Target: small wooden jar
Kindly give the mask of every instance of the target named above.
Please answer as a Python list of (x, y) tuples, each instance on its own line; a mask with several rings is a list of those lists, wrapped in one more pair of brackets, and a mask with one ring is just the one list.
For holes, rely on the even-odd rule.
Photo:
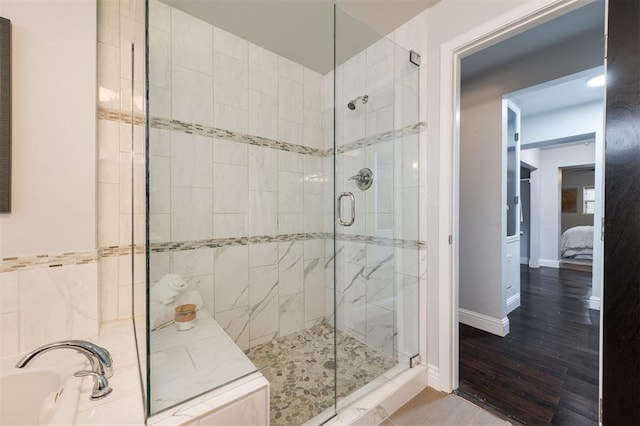
[(178, 331), (183, 331), (188, 330), (194, 327), (196, 322), (196, 304), (183, 304), (185, 305), (180, 305), (175, 308), (175, 313), (174, 318), (175, 322), (175, 326)]

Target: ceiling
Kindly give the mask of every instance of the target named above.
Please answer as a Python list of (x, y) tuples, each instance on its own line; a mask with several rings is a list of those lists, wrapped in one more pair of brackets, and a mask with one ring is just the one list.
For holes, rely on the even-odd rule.
[(597, 31), (604, 35), (605, 7), (604, 0), (599, 0), (570, 12), (473, 54), (462, 59), (461, 77), (465, 79), (482, 73), (537, 51), (544, 49), (561, 42)]
[(337, 0), (338, 7), (367, 25), (380, 34), (386, 35), (393, 31), (416, 15), (436, 4), (442, 0)]
[[(318, 72), (324, 74), (332, 70), (334, 66), (334, 17), (333, 0), (161, 0), (165, 3), (294, 61)], [(336, 58), (339, 64), (369, 46), (440, 0), (336, 0), (339, 10), (336, 15)]]
[(598, 67), (555, 80), (521, 90), (504, 96), (513, 101), (521, 110), (523, 115), (533, 115), (597, 101), (602, 101), (604, 98), (604, 87), (591, 87), (587, 86), (587, 81), (591, 78), (604, 72), (603, 67)]
[[(591, 3), (489, 47), (462, 59), (461, 70), (462, 79), (471, 78), (484, 73), (489, 73), (505, 64), (571, 39), (592, 36), (598, 32), (604, 35), (605, 7), (604, 0), (597, 0)], [(590, 78), (603, 73), (603, 67), (600, 66), (504, 95), (519, 107), (524, 117), (602, 100), (604, 99), (604, 88), (588, 87), (586, 83)], [(604, 57), (602, 45), (595, 45), (591, 48), (585, 50), (579, 54), (592, 57)]]

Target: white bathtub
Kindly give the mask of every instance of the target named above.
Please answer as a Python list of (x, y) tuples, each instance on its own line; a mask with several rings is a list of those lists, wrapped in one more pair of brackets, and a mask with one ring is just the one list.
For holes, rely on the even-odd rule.
[(82, 379), (74, 377), (73, 373), (87, 367), (81, 356), (73, 351), (65, 350), (56, 350), (42, 355), (33, 361), (29, 367), (18, 369), (14, 367), (15, 363), (20, 357), (3, 358), (0, 364), (0, 425), (70, 425), (74, 423)]

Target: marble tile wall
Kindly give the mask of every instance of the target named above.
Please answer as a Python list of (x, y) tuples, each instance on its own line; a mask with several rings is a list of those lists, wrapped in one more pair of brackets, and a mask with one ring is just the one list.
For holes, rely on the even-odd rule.
[(99, 329), (99, 319), (97, 270), (98, 266), (93, 254), (93, 261), (61, 264), (40, 264), (0, 273), (0, 356), (7, 356), (31, 350), (48, 342), (73, 338), (97, 336)]
[(200, 248), (184, 250), (185, 246), (173, 246), (177, 251), (152, 252), (151, 281), (159, 279), (166, 272), (176, 272), (186, 277), (190, 285), (200, 291), (207, 309), (241, 348), (245, 349), (315, 324), (324, 316), (324, 245), (321, 240), (301, 240), (260, 243), (254, 237), (323, 232), (323, 219), (320, 204), (323, 200), (324, 161), (322, 76), (287, 59), (162, 3), (153, 0), (150, 4), (150, 104), (152, 117), (150, 139), (150, 239), (153, 247), (166, 243), (211, 242)]
[(184, 276), (189, 286), (198, 290), (202, 296), (206, 310), (211, 314), (238, 346), (244, 350), (262, 343), (314, 326), (324, 319), (325, 294), (324, 239), (314, 239), (234, 245), (178, 251), (152, 252), (151, 257), (151, 282), (156, 281), (166, 273), (173, 272)]
[[(102, 322), (131, 318), (132, 297), (136, 304), (136, 312), (143, 312), (144, 302), (145, 277), (144, 252), (139, 250), (134, 253), (130, 249), (133, 243), (143, 247), (145, 238), (145, 208), (144, 129), (143, 123), (144, 101), (144, 0), (99, 0), (98, 6), (98, 221), (100, 304), (100, 318)], [(133, 45), (133, 71), (132, 75), (132, 43)], [(130, 125), (134, 115), (134, 127)], [(134, 283), (133, 292), (131, 286), (132, 278)]]
[(322, 220), (315, 207), (321, 192), (317, 182), (323, 178), (322, 159), (293, 151), (293, 147), (307, 147), (309, 153), (322, 153), (322, 76), (249, 42), (158, 2), (151, 2), (150, 67), (168, 71), (150, 74), (150, 103), (155, 105), (170, 101), (170, 107), (158, 107), (157, 117), (201, 126), (208, 131), (154, 128), (150, 136), (151, 216), (153, 242), (178, 241), (322, 231)]
[(0, 262), (0, 357), (7, 356), (33, 349), (48, 342), (70, 338), (89, 337), (97, 334), (99, 325), (98, 310), (98, 291), (97, 252), (93, 250), (84, 252), (70, 252), (58, 254), (3, 258)]

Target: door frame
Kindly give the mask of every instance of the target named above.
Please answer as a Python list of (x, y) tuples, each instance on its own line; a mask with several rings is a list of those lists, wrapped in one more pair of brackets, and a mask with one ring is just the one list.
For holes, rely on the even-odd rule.
[(458, 339), (459, 275), (459, 163), (460, 143), (459, 115), (460, 109), (460, 81), (461, 59), (559, 16), (586, 5), (597, 0), (532, 0), (441, 45), (440, 60), (440, 120), (438, 124), (441, 143), (439, 179), (439, 223), (444, 235), (437, 243), (438, 251), (438, 291), (439, 319), (438, 323), (439, 349), (439, 389), (450, 392), (459, 386), (459, 343)]
[[(539, 267), (537, 261), (532, 264), (531, 260), (532, 258), (532, 239), (531, 237), (533, 233), (532, 231), (533, 223), (532, 209), (533, 201), (533, 188), (537, 178), (537, 174), (533, 173), (537, 171), (537, 168), (525, 162), (523, 162), (521, 158), (520, 163), (520, 167), (529, 170), (530, 175), (528, 185), (529, 183), (529, 197), (527, 209), (528, 210), (529, 226), (528, 232), (529, 231), (527, 244), (528, 246), (528, 259), (526, 265), (529, 267)], [(522, 184), (522, 173), (521, 175), (521, 186)], [(522, 195), (522, 186), (521, 188), (521, 197)], [(521, 210), (523, 205), (521, 201)], [(521, 253), (521, 259), (522, 257), (522, 251)], [(537, 230), (537, 223), (536, 228)]]
[[(503, 205), (508, 206), (508, 172), (509, 160), (508, 156), (509, 132), (509, 110), (515, 114), (515, 125), (517, 134), (515, 150), (516, 173), (515, 182), (516, 196), (518, 200), (515, 206), (515, 231), (513, 235), (508, 235), (508, 216), (513, 213), (503, 208), (502, 217), (502, 295), (503, 317), (508, 321), (507, 315), (520, 305), (520, 234), (521, 226), (519, 218), (521, 217), (520, 170), (521, 163), (520, 158), (521, 110), (511, 99), (502, 97), (502, 182), (502, 197)], [(508, 263), (509, 245), (515, 244), (518, 256), (512, 259), (512, 265)], [(510, 277), (514, 279), (511, 283), (513, 287), (517, 281), (517, 295), (508, 296), (508, 285)], [(505, 335), (509, 333), (507, 328)]]

